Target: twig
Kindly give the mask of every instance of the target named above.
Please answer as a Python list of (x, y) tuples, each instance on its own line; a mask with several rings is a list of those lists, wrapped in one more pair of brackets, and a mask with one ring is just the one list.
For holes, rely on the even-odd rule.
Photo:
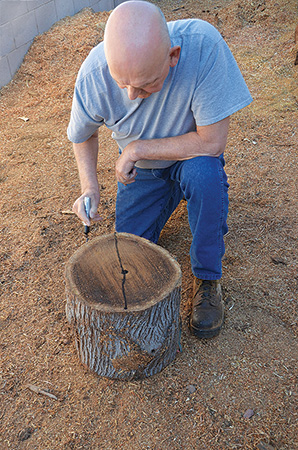
[(26, 386), (32, 391), (38, 394), (46, 395), (47, 396), (55, 400), (58, 400), (58, 398), (54, 395), (50, 393), (35, 385), (29, 384)]
[(63, 214), (70, 215), (74, 215), (75, 213), (73, 211), (69, 210), (64, 210), (60, 212)]

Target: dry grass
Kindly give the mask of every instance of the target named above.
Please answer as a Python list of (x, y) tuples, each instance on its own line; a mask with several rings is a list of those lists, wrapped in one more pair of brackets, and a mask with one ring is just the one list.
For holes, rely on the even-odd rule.
[[(56, 450), (60, 449), (125, 450), (228, 449), (297, 450), (297, 157), (297, 68), (294, 64), (296, 51), (294, 33), (297, 20), (297, 7), (294, 0), (270, 2), (258, 1), (181, 2), (176, 1), (157, 1), (168, 19), (198, 17), (208, 20), (220, 29), (234, 53), (255, 100), (251, 106), (233, 116), (226, 156), (230, 185), (230, 212), (223, 282), (226, 306), (225, 328), (219, 337), (209, 342), (199, 341), (189, 335), (187, 321), (192, 281), (188, 253), (191, 240), (185, 203), (181, 204), (163, 231), (160, 243), (178, 259), (183, 271), (182, 317), (183, 321), (182, 351), (170, 366), (154, 377), (138, 382), (117, 382), (97, 377), (79, 364), (72, 335), (65, 318), (64, 268), (67, 260), (84, 241), (82, 226), (72, 214), (66, 214), (79, 192), (77, 171), (66, 131), (76, 73), (90, 49), (102, 39), (107, 13), (94, 14), (89, 10), (61, 22), (35, 41), (13, 81), (1, 91), (0, 101), (1, 157), (0, 167), (1, 207), (1, 293), (0, 310), (1, 392), (0, 431), (1, 449)], [(91, 235), (99, 235), (113, 231), (116, 188), (113, 173), (117, 150), (106, 129), (101, 133), (99, 174), (102, 190), (102, 224), (93, 226)], [(249, 408), (255, 413), (250, 419), (242, 417)]]

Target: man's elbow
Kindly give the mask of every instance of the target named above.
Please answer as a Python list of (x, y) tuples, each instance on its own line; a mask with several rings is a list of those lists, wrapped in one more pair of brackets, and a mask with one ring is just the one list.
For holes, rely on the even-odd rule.
[(225, 146), (223, 145), (215, 145), (210, 148), (210, 153), (209, 151), (210, 156), (215, 157), (219, 157), (223, 154), (225, 150)]
[(220, 149), (216, 152), (215, 157), (221, 157), (219, 156), (223, 155), (225, 148), (221, 148), (223, 149)]

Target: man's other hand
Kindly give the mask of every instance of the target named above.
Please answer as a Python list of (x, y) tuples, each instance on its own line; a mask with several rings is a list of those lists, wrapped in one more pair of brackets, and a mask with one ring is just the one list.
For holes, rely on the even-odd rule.
[(137, 170), (134, 166), (136, 161), (135, 161), (130, 157), (130, 153), (128, 149), (129, 148), (126, 148), (119, 157), (116, 162), (115, 169), (115, 174), (117, 181), (125, 185), (130, 184), (134, 182), (137, 174)]

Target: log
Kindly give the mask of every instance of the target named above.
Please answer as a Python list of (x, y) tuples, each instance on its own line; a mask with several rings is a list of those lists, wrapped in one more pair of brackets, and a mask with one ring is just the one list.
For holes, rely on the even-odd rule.
[(175, 259), (163, 248), (143, 238), (126, 233), (115, 233), (95, 238), (78, 249), (66, 264), (66, 316), (74, 331), (77, 350), (82, 363), (100, 376), (124, 380), (141, 379), (156, 374), (173, 361), (179, 348), (181, 328), (180, 322), (181, 270)]

